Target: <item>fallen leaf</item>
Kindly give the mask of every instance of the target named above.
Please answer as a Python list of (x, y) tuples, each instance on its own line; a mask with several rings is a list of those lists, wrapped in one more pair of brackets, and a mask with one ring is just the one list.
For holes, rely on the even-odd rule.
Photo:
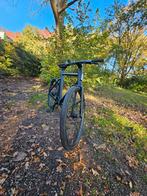
[(42, 169), (45, 165), (44, 163), (40, 163), (39, 167)]
[(123, 179), (119, 176), (116, 176), (117, 181), (121, 181)]
[(102, 169), (100, 165), (98, 165), (96, 166), (98, 171), (101, 171)]
[(29, 167), (29, 162), (26, 162), (25, 165), (25, 166), (26, 171)]
[(82, 184), (80, 185), (79, 196), (83, 196), (83, 191)]
[(49, 126), (45, 124), (42, 124), (42, 127), (44, 131), (48, 131), (49, 130)]
[(50, 151), (54, 149), (52, 147), (48, 147), (48, 151), (49, 149)]
[(91, 170), (93, 175), (96, 176), (100, 174), (95, 170), (92, 168)]
[(100, 145), (96, 144), (93, 144), (93, 147), (97, 150), (102, 150), (109, 151), (109, 150), (106, 145), (105, 143)]
[(40, 162), (40, 158), (36, 156), (33, 158), (33, 162), (36, 162), (34, 163)]
[(0, 195), (2, 195), (0, 196), (5, 195), (5, 189), (1, 187), (3, 186), (0, 185)]
[(51, 184), (51, 180), (47, 180), (49, 181), (46, 181), (46, 185), (50, 185)]
[(133, 185), (131, 181), (129, 182), (129, 186), (132, 190), (133, 186)]
[(55, 160), (59, 163), (60, 163), (64, 162), (60, 159), (57, 159)]
[(1, 176), (0, 179), (0, 185), (2, 185), (5, 181), (7, 179), (8, 175), (5, 174)]
[(61, 165), (59, 165), (58, 167), (57, 165), (56, 171), (61, 173), (62, 171), (63, 170)]
[(46, 157), (48, 156), (46, 152), (43, 152), (43, 156)]
[(13, 155), (14, 159), (13, 160), (17, 162), (20, 161), (24, 160), (26, 158), (27, 154), (24, 152), (15, 152)]
[(140, 196), (142, 195), (138, 192), (132, 192), (131, 191), (130, 196)]
[(126, 161), (127, 160), (130, 167), (133, 168), (137, 168), (138, 167), (138, 163), (140, 163), (134, 158), (136, 157), (132, 157), (127, 155), (126, 157)]
[(61, 151), (63, 150), (63, 147), (60, 147), (56, 150)]
[(85, 170), (86, 167), (84, 163), (80, 162), (77, 162), (73, 164), (73, 169), (76, 170), (83, 170), (81, 171)]

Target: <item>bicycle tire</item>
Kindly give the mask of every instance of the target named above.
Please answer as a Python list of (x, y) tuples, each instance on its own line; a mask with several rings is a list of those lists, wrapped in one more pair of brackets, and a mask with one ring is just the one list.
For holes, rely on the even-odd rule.
[[(60, 118), (60, 137), (62, 145), (66, 150), (72, 150), (79, 142), (80, 141), (83, 130), (84, 119), (84, 115), (85, 103), (84, 96), (82, 102), (82, 92), (80, 87), (74, 86), (68, 90), (68, 91), (64, 99), (63, 104), (61, 109)], [(74, 139), (73, 140), (71, 144), (69, 141), (69, 140), (67, 132), (67, 128), (66, 124), (68, 120), (67, 118), (68, 114), (68, 109), (71, 98), (72, 100), (72, 95), (76, 94), (74, 93), (78, 93), (80, 98), (80, 111), (81, 115), (80, 117), (81, 119), (79, 129), (76, 134)], [(70, 112), (70, 116), (71, 118), (71, 114)], [(74, 108), (76, 105), (75, 103)], [(73, 108), (72, 110), (73, 113)], [(71, 125), (70, 122), (69, 124)], [(73, 105), (71, 106), (73, 107)], [(76, 124), (75, 126), (77, 126)]]

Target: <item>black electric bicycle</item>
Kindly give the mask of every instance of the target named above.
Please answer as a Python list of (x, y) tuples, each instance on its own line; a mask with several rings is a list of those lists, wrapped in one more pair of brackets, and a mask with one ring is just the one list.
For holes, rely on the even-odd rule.
[[(77, 145), (80, 140), (83, 130), (84, 118), (85, 102), (83, 86), (82, 82), (83, 80), (83, 65), (86, 64), (97, 64), (105, 61), (102, 59), (98, 59), (94, 60), (89, 60), (75, 61), (63, 63), (58, 65), (61, 69), (61, 73), (60, 78), (56, 79), (57, 78), (53, 78), (50, 83), (48, 95), (48, 100), (49, 112), (53, 112), (56, 106), (60, 106), (61, 107), (60, 120), (60, 134), (61, 142), (63, 146), (66, 150), (71, 150)], [(65, 94), (63, 97), (63, 92), (64, 78), (66, 76), (72, 77), (77, 77), (77, 82), (71, 87), (69, 89)], [(71, 73), (65, 72), (66, 68), (72, 65), (77, 65), (78, 69), (78, 73)]]

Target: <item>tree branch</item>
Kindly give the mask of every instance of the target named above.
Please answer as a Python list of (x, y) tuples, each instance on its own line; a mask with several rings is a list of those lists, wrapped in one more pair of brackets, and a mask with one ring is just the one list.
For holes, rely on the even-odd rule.
[(57, 24), (58, 16), (59, 14), (56, 6), (56, 2), (54, 0), (50, 0), (50, 4), (54, 15), (56, 24)]
[(59, 15), (63, 12), (69, 7), (77, 1), (79, 0), (72, 0), (72, 1), (65, 5), (58, 13)]

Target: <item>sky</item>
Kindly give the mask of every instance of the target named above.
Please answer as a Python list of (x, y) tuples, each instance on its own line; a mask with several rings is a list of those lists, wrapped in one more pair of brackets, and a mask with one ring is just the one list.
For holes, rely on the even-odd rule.
[[(29, 24), (37, 27), (41, 29), (43, 29), (47, 26), (50, 31), (53, 31), (54, 27), (54, 20), (53, 16), (52, 11), (49, 5), (40, 9), (40, 4), (38, 3), (42, 0), (0, 0), (0, 27), (2, 27), (6, 29), (14, 32), (18, 32), (22, 31), (25, 26)], [(103, 19), (106, 15), (105, 14), (105, 9), (109, 7), (113, 2), (113, 0), (91, 0), (91, 4), (90, 5), (92, 9), (92, 10), (96, 10), (98, 7), (100, 11), (100, 15)], [(127, 0), (123, 0), (123, 2), (127, 2)]]

